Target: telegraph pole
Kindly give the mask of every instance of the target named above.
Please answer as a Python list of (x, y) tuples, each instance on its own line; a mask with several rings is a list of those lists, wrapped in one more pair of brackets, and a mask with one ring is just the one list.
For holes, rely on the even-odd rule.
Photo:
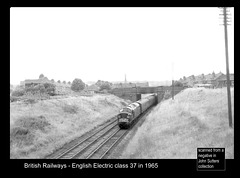
[(174, 76), (173, 72), (174, 68), (174, 63), (172, 63), (172, 100), (174, 100)]
[(228, 105), (228, 111), (229, 123), (229, 127), (233, 128), (232, 127), (232, 117), (231, 102), (231, 98), (230, 85), (229, 68), (228, 51), (228, 40), (227, 29), (227, 25), (230, 25), (226, 22), (230, 22), (226, 20), (230, 18), (226, 18), (228, 17), (226, 16), (230, 14), (227, 14), (227, 7), (223, 7), (223, 14), (219, 14), (222, 15), (223, 15), (224, 24), (222, 25), (224, 25), (225, 35), (225, 46), (226, 62), (226, 67), (227, 83), (227, 89)]

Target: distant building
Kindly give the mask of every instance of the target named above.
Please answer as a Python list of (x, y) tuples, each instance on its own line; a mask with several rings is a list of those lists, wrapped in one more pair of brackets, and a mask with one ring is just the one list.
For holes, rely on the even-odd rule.
[(88, 93), (94, 94), (94, 93), (99, 91), (100, 89), (100, 87), (99, 87), (95, 84), (88, 86), (85, 88), (85, 91), (90, 92)]
[(24, 89), (25, 85), (25, 81), (20, 81), (20, 87), (23, 87)]
[[(217, 82), (217, 87), (226, 87), (227, 85), (227, 76), (226, 75), (222, 75), (218, 77)], [(230, 86), (234, 86), (234, 74), (229, 74), (230, 80)]]
[(194, 87), (200, 87), (209, 88), (213, 88), (213, 85), (211, 84), (195, 84)]
[(147, 82), (143, 82), (141, 83), (136, 83), (134, 84), (138, 87), (149, 87), (149, 83)]
[(134, 83), (128, 82), (130, 83), (116, 83), (112, 85), (112, 88), (127, 88), (142, 87), (149, 87), (149, 83), (148, 82), (144, 82), (140, 83), (141, 82)]
[(192, 78), (192, 76), (188, 77), (184, 77), (184, 79), (183, 80), (179, 80), (179, 83), (180, 81), (183, 85), (183, 87), (193, 87), (195, 83), (195, 79)]
[[(216, 74), (213, 72), (212, 74), (208, 74), (206, 75), (202, 74), (197, 76), (192, 75), (188, 77), (183, 77), (183, 79), (181, 79), (178, 81), (182, 83), (184, 87), (189, 87), (204, 86), (200, 84), (210, 84), (211, 86), (218, 87), (226, 86), (226, 75), (221, 72), (220, 72), (217, 74)], [(232, 76), (230, 80), (231, 80), (231, 85), (234, 85), (234, 79), (233, 75), (235, 74), (231, 74)], [(200, 85), (195, 85), (198, 84)]]
[(45, 77), (38, 79), (28, 79), (21, 83), (25, 86), (23, 87), (28, 87), (33, 86), (44, 83), (51, 83), (53, 82), (49, 80)]

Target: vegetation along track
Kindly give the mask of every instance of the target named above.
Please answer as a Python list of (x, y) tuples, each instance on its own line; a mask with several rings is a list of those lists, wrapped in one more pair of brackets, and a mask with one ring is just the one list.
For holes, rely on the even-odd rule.
[[(77, 139), (63, 147), (59, 150), (45, 158), (50, 159), (102, 159), (107, 158), (108, 153), (112, 152), (111, 151), (124, 136), (128, 133), (130, 128), (127, 130), (123, 130), (119, 128), (116, 116), (110, 120), (101, 125), (95, 129), (92, 130), (81, 137)], [(133, 127), (142, 116), (148, 111), (153, 107), (151, 107), (145, 111), (139, 118), (134, 120), (136, 121), (130, 126)]]
[[(48, 159), (79, 159), (98, 158), (103, 158), (106, 153), (111, 149), (124, 134), (122, 134), (126, 132), (124, 130), (120, 130), (117, 123), (117, 118), (116, 116), (111, 119), (103, 124), (92, 130), (75, 140), (63, 146), (63, 147), (52, 154), (46, 157)], [(114, 145), (110, 143), (112, 143), (113, 141)], [(101, 155), (99, 154), (102, 153)]]

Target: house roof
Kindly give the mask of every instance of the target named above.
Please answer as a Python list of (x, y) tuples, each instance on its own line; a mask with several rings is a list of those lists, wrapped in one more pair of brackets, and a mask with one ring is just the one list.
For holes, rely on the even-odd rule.
[(25, 84), (32, 83), (41, 83), (41, 81), (37, 79), (27, 79), (26, 81), (25, 79)]
[[(185, 81), (191, 81), (195, 80), (196, 81), (200, 81), (204, 79), (205, 80), (215, 80), (219, 77), (223, 75), (225, 75), (221, 72), (217, 73), (219, 74), (215, 74), (215, 78), (212, 73), (211, 75), (210, 73), (206, 75), (201, 74), (193, 77), (193, 75), (192, 75), (188, 77), (187, 76)], [(185, 80), (181, 80), (179, 81), (183, 81)]]
[(213, 80), (214, 78), (213, 74), (207, 74), (206, 76), (205, 74), (205, 79), (208, 80)]
[(225, 75), (221, 72), (220, 71), (217, 75), (216, 73), (214, 80), (218, 79), (219, 77)]
[[(219, 81), (223, 81), (227, 80), (227, 79), (226, 75), (222, 75), (224, 76), (219, 77)], [(230, 80), (233, 80), (234, 82), (234, 74), (229, 74)]]
[(25, 82), (24, 80), (25, 84), (33, 83), (37, 83), (35, 84), (40, 83), (51, 82), (51, 81), (45, 78), (40, 78), (42, 79), (26, 79)]

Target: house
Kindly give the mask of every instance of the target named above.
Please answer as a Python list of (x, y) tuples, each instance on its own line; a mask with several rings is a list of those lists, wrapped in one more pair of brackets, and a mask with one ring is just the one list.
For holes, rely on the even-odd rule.
[(100, 90), (100, 86), (99, 88), (96, 84), (92, 84), (94, 85), (91, 85), (85, 88), (86, 91), (88, 91), (88, 93), (93, 94), (96, 92), (98, 92)]
[(214, 72), (212, 74), (210, 73), (206, 75), (205, 74), (205, 78), (206, 84), (213, 84), (215, 80), (216, 76)]
[[(215, 86), (220, 87), (226, 87), (227, 85), (227, 76), (226, 75), (222, 75), (218, 77), (216, 83), (217, 81), (217, 85)], [(234, 86), (234, 74), (229, 74), (230, 80), (230, 86)]]
[(193, 75), (186, 78), (185, 76), (183, 80), (180, 80), (180, 81), (183, 85), (183, 87), (193, 87), (195, 83), (195, 78)]
[[(220, 72), (217, 74), (216, 74), (213, 72), (212, 74), (210, 73), (206, 75), (203, 74), (199, 75), (196, 76), (192, 75), (186, 78), (187, 77), (182, 77), (184, 78), (179, 80), (183, 85), (184, 87), (188, 86), (186, 87), (191, 87), (195, 86), (193, 87), (199, 86), (195, 84), (210, 84), (212, 86), (218, 87), (219, 83), (219, 79), (220, 80), (223, 80), (220, 83), (224, 83), (224, 78), (225, 74), (224, 74), (221, 72)], [(221, 85), (223, 84), (220, 84)]]
[(43, 83), (51, 83), (53, 82), (49, 80), (45, 77), (38, 79), (28, 79), (21, 83), (25, 86), (23, 87), (28, 87), (37, 85)]
[(195, 81), (194, 84), (205, 84), (206, 83), (206, 79), (204, 74), (200, 74), (202, 75), (199, 75), (195, 77)]

